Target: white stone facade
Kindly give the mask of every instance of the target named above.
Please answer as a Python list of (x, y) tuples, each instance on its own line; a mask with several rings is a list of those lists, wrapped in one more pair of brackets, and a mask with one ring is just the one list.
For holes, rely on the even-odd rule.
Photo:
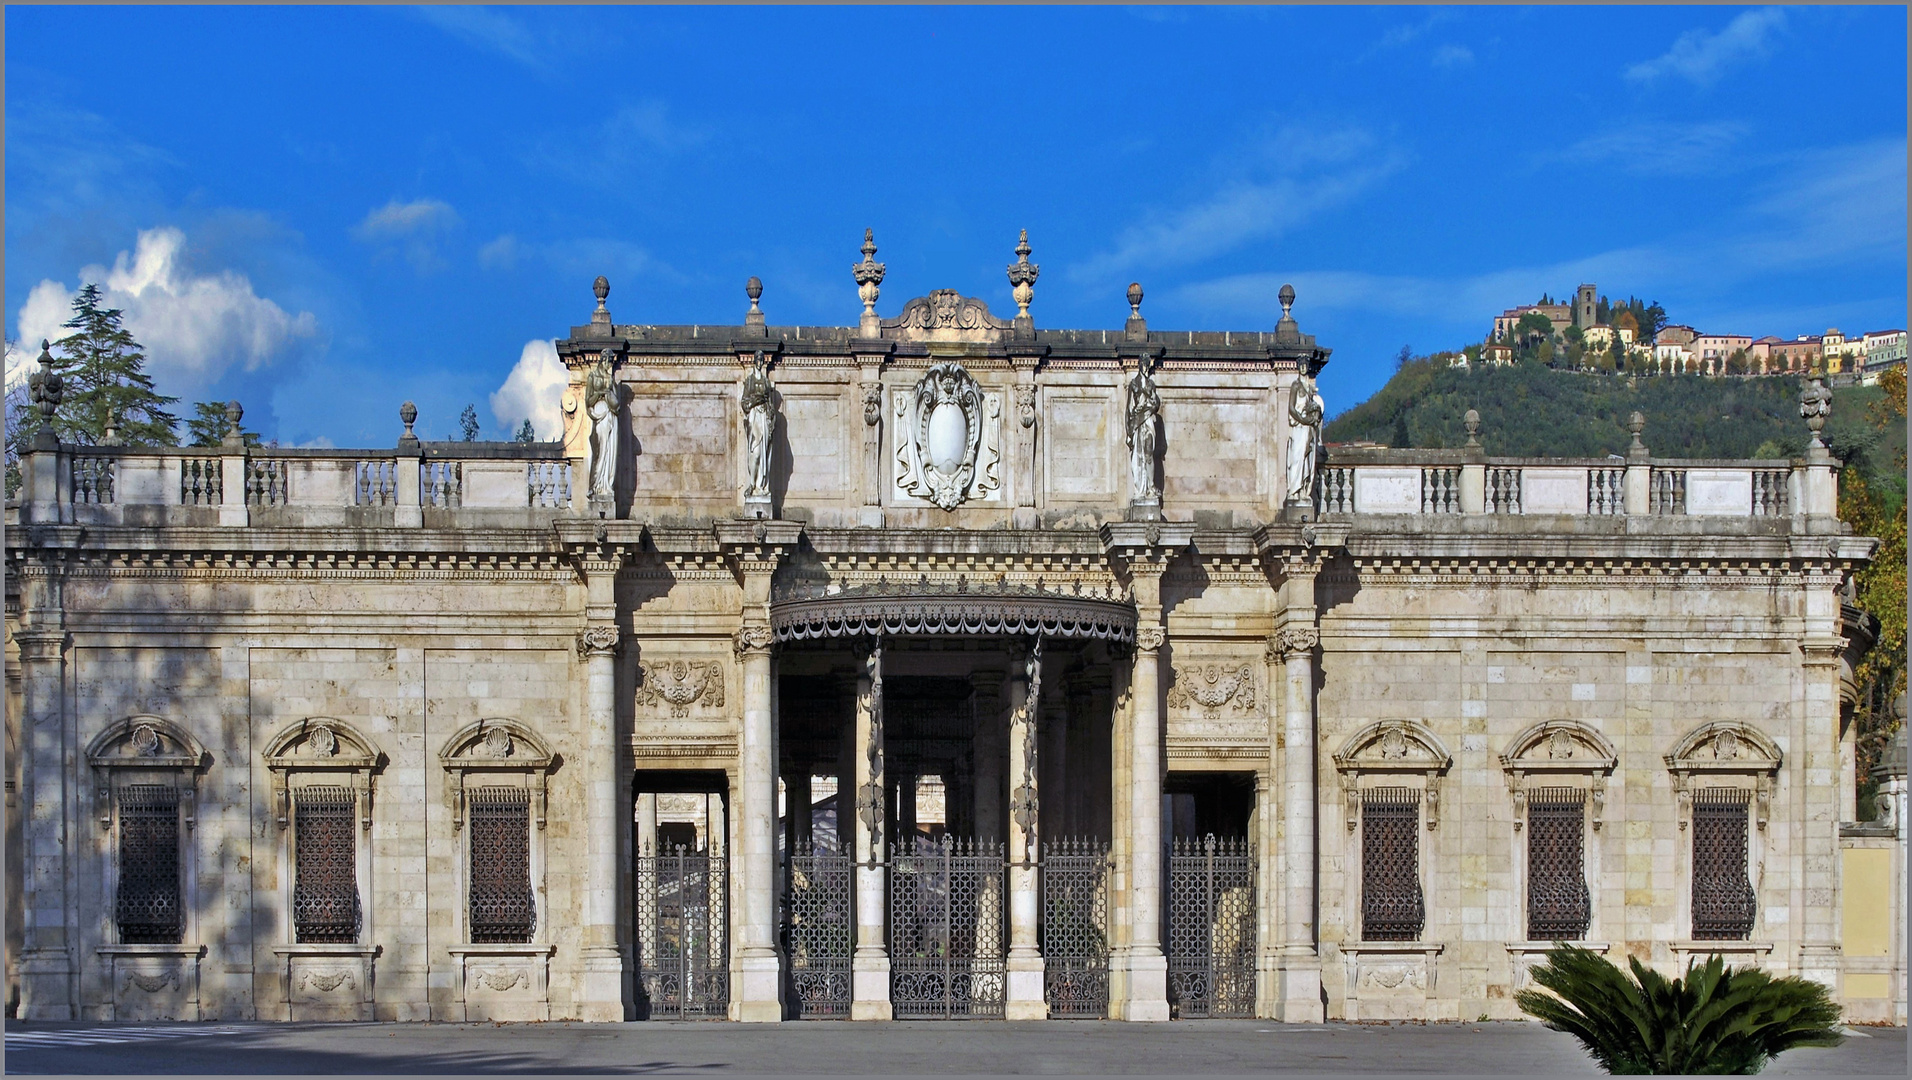
[[(1584, 867), (1592, 920), (1582, 940), (1668, 968), (1707, 950), (1841, 986), (1842, 697), (1860, 641), (1841, 589), (1874, 547), (1832, 517), (1835, 466), (1822, 453), (1801, 462), (1519, 461), (1435, 451), (1329, 453), (1311, 505), (1284, 505), (1288, 386), (1328, 357), (1288, 319), (1271, 332), (1051, 331), (937, 295), (855, 328), (581, 326), (558, 349), (578, 377), (610, 351), (624, 420), (613, 505), (591, 504), (581, 463), (560, 448), (401, 443), (396, 451), (204, 451), (219, 491), (188, 498), (194, 459), (177, 451), (41, 451), (7, 527), (9, 823), (21, 924), (9, 928), (8, 969), (22, 1017), (42, 1019), (629, 1019), (647, 1010), (643, 954), (660, 948), (643, 916), (669, 837), (729, 862), (714, 908), (729, 960), (723, 1015), (746, 1021), (791, 1017), (779, 862), (822, 821), (866, 860), (859, 922), (886, 893), (856, 799), (881, 765), (938, 776), (937, 830), (1008, 841), (1011, 863), (1064, 832), (1110, 844), (1107, 1016), (1162, 1020), (1179, 1008), (1164, 842), (1220, 830), (1253, 846), (1252, 1014), (1289, 1020), (1504, 1017), (1542, 947), (1526, 937), (1524, 798), (1541, 785), (1574, 787), (1590, 798)], [(303, 783), (349, 791), (360, 916), (351, 941), (296, 941), (293, 805)], [(1746, 789), (1756, 922), (1744, 940), (1692, 941), (1691, 791), (1711, 783)], [(178, 941), (124, 942), (116, 893), (128, 784), (180, 792)], [(1363, 939), (1361, 793), (1380, 786), (1414, 793), (1425, 926), (1408, 940)], [(518, 791), (533, 915), (522, 941), (474, 941), (473, 791)], [(918, 382), (934, 364), (956, 364), (977, 385), (976, 409), (935, 418), (945, 494), (948, 509), (904, 483), (924, 467), (904, 427)], [(1011, 871), (1001, 893), (1008, 1016), (1045, 1016), (1033, 874)], [(1159, 510), (1136, 500), (1124, 430), (1124, 388), (1146, 357), (1160, 396)], [(739, 386), (761, 350), (776, 389), (768, 517), (752, 512)], [(960, 749), (911, 743), (909, 705), (955, 686), (976, 719)], [(855, 952), (857, 1017), (891, 1015), (880, 915)], [(779, 825), (777, 806), (810, 803), (817, 774), (832, 816)], [(883, 836), (914, 827), (918, 808), (892, 794)], [(1033, 680), (1020, 665), (1037, 637), (1046, 650)], [(862, 657), (881, 638), (875, 682)]]

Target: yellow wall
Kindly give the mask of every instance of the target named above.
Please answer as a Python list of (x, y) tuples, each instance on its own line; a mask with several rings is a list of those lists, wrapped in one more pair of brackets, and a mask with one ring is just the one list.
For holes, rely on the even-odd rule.
[[(1891, 953), (1891, 929), (1889, 905), (1891, 889), (1891, 849), (1882, 848), (1847, 848), (1842, 851), (1844, 861), (1842, 887), (1844, 904), (1842, 936), (1843, 952), (1846, 957), (1885, 957)], [(1851, 984), (1854, 976), (1847, 975), (1847, 996), (1875, 996), (1854, 993)]]

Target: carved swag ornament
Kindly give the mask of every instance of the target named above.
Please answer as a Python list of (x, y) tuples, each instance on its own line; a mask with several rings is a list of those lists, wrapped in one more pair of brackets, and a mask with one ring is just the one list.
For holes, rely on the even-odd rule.
[(709, 708), (721, 708), (724, 704), (724, 665), (717, 662), (689, 661), (681, 659), (640, 664), (642, 679), (634, 700), (641, 707), (669, 706), (673, 719), (688, 716), (691, 705), (700, 701)]
[(1256, 702), (1256, 693), (1251, 666), (1213, 663), (1178, 665), (1174, 667), (1174, 683), (1168, 693), (1168, 703), (1171, 709), (1201, 709), (1206, 719), (1218, 719), (1223, 706), (1232, 704), (1233, 712), (1245, 713), (1254, 709)]

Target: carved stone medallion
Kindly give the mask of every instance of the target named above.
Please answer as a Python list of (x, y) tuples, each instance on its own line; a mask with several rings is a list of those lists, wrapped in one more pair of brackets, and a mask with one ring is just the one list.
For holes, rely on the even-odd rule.
[(928, 500), (948, 511), (969, 500), (984, 498), (1001, 486), (997, 472), (999, 457), (1000, 402), (985, 392), (959, 362), (935, 363), (911, 390), (896, 395), (896, 436), (895, 485), (901, 494)]

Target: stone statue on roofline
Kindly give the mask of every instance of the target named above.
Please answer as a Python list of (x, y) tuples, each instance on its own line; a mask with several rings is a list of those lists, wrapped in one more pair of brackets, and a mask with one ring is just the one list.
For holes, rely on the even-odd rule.
[(1130, 454), (1131, 482), (1131, 502), (1140, 505), (1159, 505), (1160, 494), (1155, 477), (1157, 441), (1157, 421), (1161, 408), (1159, 393), (1149, 371), (1150, 360), (1144, 355), (1128, 384), (1125, 431)]
[(1287, 502), (1291, 504), (1310, 504), (1320, 446), (1320, 432), (1325, 410), (1325, 403), (1313, 378), (1304, 371), (1290, 387), (1288, 417), (1290, 423), (1286, 469)]
[[(777, 408), (764, 354), (759, 350), (741, 388), (740, 403), (745, 423), (746, 445), (746, 459), (749, 469), (749, 477), (743, 489), (747, 507), (755, 504), (767, 506), (770, 499), (770, 473), (772, 440), (777, 414)], [(769, 516), (767, 512), (757, 516)]]
[(589, 497), (593, 503), (613, 501), (618, 447), (618, 428), (619, 396), (611, 365), (612, 354), (608, 351), (600, 354), (598, 361), (586, 374), (585, 385), (586, 410), (591, 426), (590, 458), (588, 463)]

